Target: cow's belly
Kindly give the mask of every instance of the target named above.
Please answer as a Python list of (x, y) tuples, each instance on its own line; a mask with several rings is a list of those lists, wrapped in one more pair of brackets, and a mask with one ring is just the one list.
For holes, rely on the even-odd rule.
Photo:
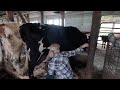
[(49, 41), (49, 45), (55, 42), (58, 42), (56, 43), (60, 44), (60, 50), (63, 51), (68, 51), (73, 50), (79, 47), (80, 45), (76, 42), (77, 43), (72, 43), (76, 41), (75, 40), (71, 41), (72, 40), (64, 38), (60, 39), (54, 38), (53, 39), (49, 38), (48, 41)]

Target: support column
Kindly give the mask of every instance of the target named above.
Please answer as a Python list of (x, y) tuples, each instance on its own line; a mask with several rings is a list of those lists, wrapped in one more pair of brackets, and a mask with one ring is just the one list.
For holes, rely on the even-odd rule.
[(17, 11), (18, 14), (22, 20), (23, 23), (26, 23), (26, 21), (21, 12), (19, 11)]
[(7, 22), (8, 21), (14, 22), (14, 12), (12, 11), (6, 11)]
[(40, 11), (41, 17), (41, 24), (44, 24), (44, 11)]
[(17, 18), (17, 23), (20, 24), (20, 22), (18, 14), (17, 13), (16, 20)]
[(87, 65), (86, 70), (86, 79), (92, 79), (92, 76), (94, 68), (93, 62), (94, 64), (94, 58), (97, 45), (98, 36), (100, 27), (101, 19), (101, 11), (93, 11), (92, 24), (90, 35), (90, 41), (89, 46), (90, 44), (89, 48), (89, 52)]
[(64, 25), (65, 13), (64, 11), (61, 11), (61, 16), (62, 22), (62, 26), (64, 26)]
[(30, 23), (30, 21), (29, 14), (25, 14), (27, 15), (24, 15), (28, 23)]

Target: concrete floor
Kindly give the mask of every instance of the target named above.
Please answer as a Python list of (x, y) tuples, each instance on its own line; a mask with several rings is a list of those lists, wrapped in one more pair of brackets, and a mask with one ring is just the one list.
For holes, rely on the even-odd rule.
[(97, 49), (95, 53), (94, 62), (94, 66), (100, 70), (102, 70), (103, 69), (105, 56), (106, 49), (100, 47), (102, 46), (98, 44), (97, 47)]
[(102, 46), (98, 44), (97, 47), (97, 49), (95, 53), (94, 62), (94, 70), (93, 79), (102, 79), (102, 75), (103, 71), (102, 73), (103, 70), (104, 62), (106, 49), (100, 47)]

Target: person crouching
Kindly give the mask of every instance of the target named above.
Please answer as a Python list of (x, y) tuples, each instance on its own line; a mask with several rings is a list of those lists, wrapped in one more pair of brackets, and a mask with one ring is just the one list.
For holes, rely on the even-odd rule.
[(48, 49), (49, 49), (48, 57), (47, 55), (48, 63), (48, 70), (47, 74), (48, 72), (46, 79), (74, 79), (74, 75), (71, 67), (69, 62), (69, 58), (68, 57), (74, 56), (78, 54), (79, 54), (84, 51), (83, 47), (84, 48), (89, 46), (88, 43), (83, 44), (83, 45), (76, 49), (71, 51), (64, 51), (60, 52), (60, 45), (56, 43), (53, 44), (52, 43)]

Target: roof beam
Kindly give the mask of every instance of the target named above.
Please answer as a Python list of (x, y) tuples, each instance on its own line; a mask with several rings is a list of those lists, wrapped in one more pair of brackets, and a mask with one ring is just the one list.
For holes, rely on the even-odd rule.
[(28, 23), (30, 23), (30, 19), (29, 14), (26, 14), (24, 15)]
[(27, 23), (25, 19), (20, 11), (17, 11), (18, 14), (22, 20), (22, 23)]

